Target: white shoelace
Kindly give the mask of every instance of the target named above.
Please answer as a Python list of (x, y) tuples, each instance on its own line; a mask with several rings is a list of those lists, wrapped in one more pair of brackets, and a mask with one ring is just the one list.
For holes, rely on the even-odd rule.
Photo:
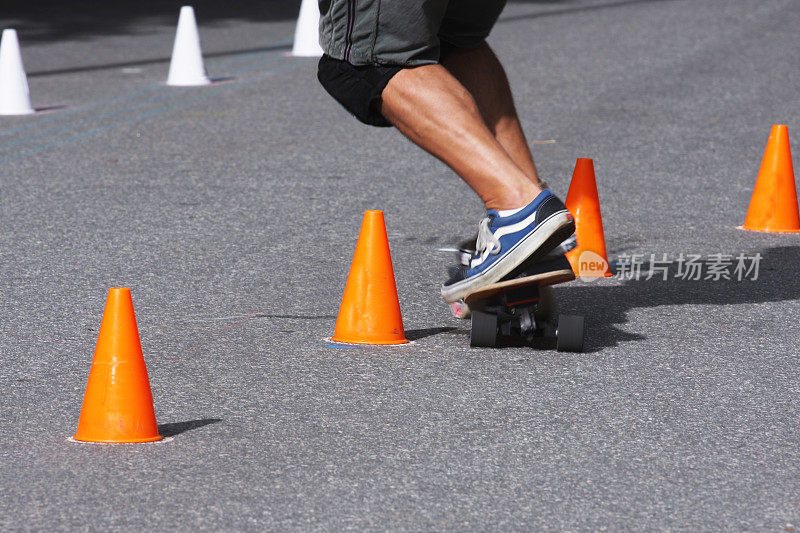
[(492, 232), (489, 226), (491, 221), (490, 217), (485, 217), (479, 224), (478, 234), (476, 244), (476, 257), (485, 257), (490, 254), (495, 255), (499, 253), (501, 249), (501, 245), (499, 240)]

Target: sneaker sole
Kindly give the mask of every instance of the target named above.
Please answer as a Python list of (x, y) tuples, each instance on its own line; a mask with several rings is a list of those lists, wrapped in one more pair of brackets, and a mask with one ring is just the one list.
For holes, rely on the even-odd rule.
[[(539, 229), (520, 240), (503, 258), (498, 260), (481, 273), (451, 285), (441, 287), (441, 294), (445, 301), (449, 303), (461, 299), (474, 290), (499, 281), (530, 261), (534, 261), (544, 256), (571, 235), (575, 229), (574, 218), (567, 210), (554, 214), (542, 222)], [(543, 237), (549, 233), (548, 237)]]

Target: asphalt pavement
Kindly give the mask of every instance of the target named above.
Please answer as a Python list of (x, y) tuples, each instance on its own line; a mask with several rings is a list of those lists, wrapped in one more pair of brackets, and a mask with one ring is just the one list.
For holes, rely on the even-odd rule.
[[(792, 0), (589, 0), (559, 1), (511, 0), (489, 40), (507, 69), (540, 174), (564, 197), (577, 156), (594, 159), (613, 279), (571, 282), (555, 289), (560, 311), (587, 316), (587, 352), (565, 353), (528, 347), (469, 348), (469, 323), (453, 318), (438, 294), (452, 255), (441, 251), (473, 233), (483, 212), (477, 198), (450, 170), (391, 130), (364, 127), (339, 107), (316, 82), (316, 60), (288, 57), (299, 1), (195, 3), (207, 70), (220, 83), (196, 89), (165, 86), (179, 3), (117, 2), (109, 5), (11, 2), (0, 14), (1, 27), (17, 27), (36, 115), (0, 118), (0, 526), (3, 530), (504, 531), (800, 531), (800, 361), (798, 357), (800, 236), (740, 231), (771, 125), (788, 124), (794, 153), (800, 153), (800, 57), (797, 45), (800, 3)], [(74, 434), (108, 287), (131, 287), (160, 430), (167, 442), (133, 445), (80, 444), (66, 440)], [(329, 342), (365, 209), (384, 210), (408, 346), (355, 348)], [(743, 279), (684, 279), (678, 258), (696, 255), (706, 269), (721, 255), (759, 261)], [(638, 275), (623, 265), (652, 255), (668, 264), (667, 277)]]

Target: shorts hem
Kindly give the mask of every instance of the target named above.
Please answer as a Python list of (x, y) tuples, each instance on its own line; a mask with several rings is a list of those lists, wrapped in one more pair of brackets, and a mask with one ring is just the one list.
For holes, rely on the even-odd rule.
[(326, 54), (320, 59), (318, 69), (318, 79), (328, 93), (348, 111), (360, 121), (365, 124), (378, 127), (391, 127), (392, 125), (377, 109), (375, 104), (381, 97), (383, 91), (393, 76), (405, 67), (394, 65), (354, 65)]

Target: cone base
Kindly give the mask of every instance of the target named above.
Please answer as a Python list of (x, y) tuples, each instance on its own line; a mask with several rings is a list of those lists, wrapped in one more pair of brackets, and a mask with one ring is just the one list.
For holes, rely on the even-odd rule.
[(765, 229), (761, 228), (749, 227), (745, 225), (737, 226), (737, 229), (749, 231), (768, 233), (793, 234), (800, 233), (800, 229)]
[(73, 440), (82, 442), (105, 443), (143, 443), (159, 441), (163, 439), (163, 437), (159, 435), (153, 437), (149, 437), (137, 439), (95, 439), (84, 437), (79, 437), (77, 434), (72, 436)]
[(0, 110), (0, 116), (19, 116), (35, 114), (36, 113), (35, 109), (31, 109), (15, 110)]
[(205, 81), (187, 82), (167, 82), (167, 86), (179, 87), (183, 87), (206, 86), (212, 84), (211, 80), (203, 80)]
[(396, 345), (405, 344), (409, 342), (407, 339), (397, 340), (375, 341), (373, 340), (347, 340), (339, 338), (332, 336), (331, 341), (339, 343), (347, 344), (366, 345)]

